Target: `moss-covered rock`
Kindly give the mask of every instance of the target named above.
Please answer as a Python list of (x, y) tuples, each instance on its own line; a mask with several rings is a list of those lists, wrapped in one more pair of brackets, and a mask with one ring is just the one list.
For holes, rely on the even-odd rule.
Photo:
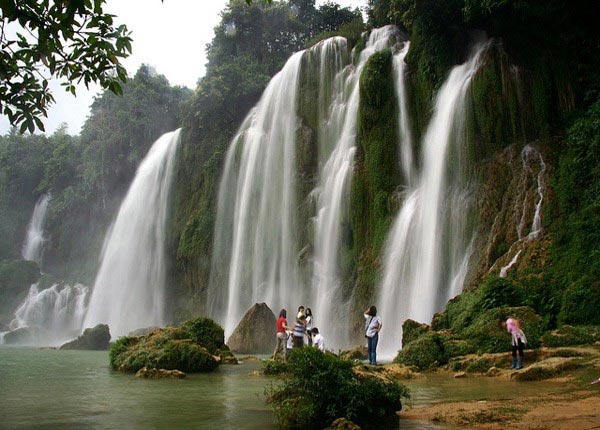
[(171, 370), (180, 370), (184, 372), (209, 372), (215, 370), (222, 360), (221, 355), (223, 349), (228, 350), (224, 345), (223, 332), (222, 328), (209, 319), (200, 317), (186, 322), (178, 327), (172, 327), (156, 330), (146, 336), (136, 337), (121, 337), (111, 346), (109, 354), (110, 366), (114, 369), (129, 372), (136, 372), (144, 367)]
[(511, 335), (499, 324), (503, 321), (510, 317), (518, 319), (527, 338), (529, 348), (538, 348), (541, 344), (541, 337), (544, 330), (543, 324), (541, 319), (530, 307), (502, 307), (483, 311), (474, 319), (473, 323), (460, 332), (462, 337), (469, 340), (479, 352), (499, 352), (509, 350), (511, 343)]
[[(396, 212), (395, 198), (401, 179), (398, 160), (397, 139), (397, 110), (392, 69), (392, 54), (390, 50), (383, 50), (372, 55), (364, 66), (359, 82), (360, 102), (358, 115), (357, 146), (350, 202), (349, 239), (347, 243), (350, 247), (345, 260), (349, 262), (347, 269), (354, 281), (354, 287), (351, 311), (353, 315), (361, 315), (361, 310), (375, 301), (375, 290), (380, 274), (380, 257), (391, 223)], [(356, 328), (360, 327), (362, 322), (357, 318), (354, 322)]]
[(544, 347), (557, 347), (590, 344), (600, 340), (600, 326), (575, 326), (565, 325), (556, 330), (545, 333), (541, 339)]
[(566, 324), (579, 325), (600, 325), (600, 281), (592, 282), (585, 282), (585, 280), (573, 283), (564, 291), (561, 309), (559, 315), (559, 322)]
[(429, 333), (421, 337), (410, 343), (400, 351), (394, 360), (395, 363), (402, 364), (409, 366), (414, 366), (421, 370), (426, 370), (434, 366), (440, 366), (448, 363), (448, 357), (444, 345), (444, 339), (437, 333)]
[(582, 360), (583, 359), (570, 357), (552, 357), (530, 365), (519, 371), (515, 372), (511, 375), (511, 379), (519, 381), (533, 381), (547, 379), (557, 376), (564, 372), (570, 371), (582, 367), (584, 364)]
[(105, 324), (99, 324), (92, 328), (86, 328), (82, 334), (73, 341), (63, 344), (59, 349), (66, 350), (108, 350), (111, 337), (109, 330), (109, 326)]
[(407, 319), (402, 325), (402, 347), (404, 347), (410, 343), (417, 339), (423, 335), (429, 332), (430, 328), (427, 324), (420, 323), (411, 319)]

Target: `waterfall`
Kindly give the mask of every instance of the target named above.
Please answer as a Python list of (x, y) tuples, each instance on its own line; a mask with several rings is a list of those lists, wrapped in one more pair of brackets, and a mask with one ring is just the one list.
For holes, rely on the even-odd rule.
[(51, 198), (49, 194), (43, 194), (38, 200), (36, 204), (30, 221), (28, 227), (25, 241), (22, 248), (22, 259), (27, 260), (34, 261), (41, 265), (42, 247), (45, 240), (43, 232), (45, 217), (49, 202)]
[(275, 310), (287, 303), (298, 303), (303, 296), (297, 260), (298, 247), (297, 238), (295, 167), (297, 120), (296, 113), (298, 80), (303, 52), (298, 52), (289, 59), (282, 70), (272, 79), (258, 103), (245, 120), (229, 147), (219, 190), (211, 279), (208, 300), (209, 314), (224, 324), (225, 334), (229, 336), (244, 313), (255, 301), (266, 301)]
[(414, 181), (414, 175), (413, 146), (410, 128), (407, 96), (406, 91), (405, 69), (406, 67), (405, 58), (410, 47), (410, 42), (406, 41), (402, 49), (393, 58), (394, 82), (398, 104), (398, 139), (400, 150), (399, 158), (401, 161), (402, 170), (406, 184), (411, 185)]
[[(315, 319), (319, 324), (328, 328), (328, 343), (336, 347), (348, 346), (348, 329), (349, 310), (347, 301), (344, 297), (343, 286), (338, 271), (340, 264), (339, 257), (341, 230), (341, 224), (351, 178), (356, 148), (357, 118), (360, 100), (359, 93), (359, 82), (361, 73), (367, 61), (374, 53), (392, 46), (401, 36), (396, 26), (386, 26), (372, 31), (367, 42), (356, 63), (350, 70), (342, 69), (336, 78), (338, 84), (332, 94), (332, 100), (326, 121), (329, 132), (319, 138), (333, 144), (333, 149), (321, 170), (318, 188), (312, 194), (316, 196), (317, 208), (315, 227), (315, 244), (314, 267), (311, 298), (314, 304)], [(319, 105), (323, 105), (327, 101), (320, 101)], [(338, 85), (341, 79), (344, 85)]]
[[(540, 152), (530, 145), (526, 145), (523, 149), (521, 153), (523, 177), (520, 186), (522, 190), (519, 196), (521, 199), (521, 214), (519, 223), (517, 227), (517, 236), (518, 240), (514, 242), (504, 256), (497, 260), (490, 269), (492, 273), (496, 271), (498, 264), (502, 259), (505, 263), (509, 256), (513, 255), (509, 262), (500, 268), (499, 273), (499, 277), (506, 277), (511, 268), (516, 264), (526, 244), (537, 239), (542, 231), (542, 221), (541, 214), (546, 188), (545, 176), (547, 167)], [(531, 196), (530, 186), (530, 182), (535, 178), (536, 185), (535, 196)], [(528, 234), (524, 235), (527, 228), (528, 215), (531, 216), (531, 212), (533, 212)], [(538, 164), (538, 170), (537, 175), (533, 170)]]
[(40, 291), (38, 284), (33, 284), (30, 288), (27, 298), (16, 310), (14, 319), (9, 324), (10, 331), (26, 328), (36, 329), (32, 333), (34, 338), (32, 343), (42, 345), (58, 345), (66, 341), (71, 340), (79, 334), (82, 324), (86, 309), (86, 300), (88, 292), (88, 287), (81, 284), (70, 285), (57, 283), (46, 289)]
[(464, 64), (454, 67), (437, 95), (433, 115), (422, 142), (422, 166), (415, 183), (406, 190), (403, 204), (396, 218), (385, 249), (383, 278), (379, 290), (378, 308), (385, 326), (393, 328), (382, 336), (380, 347), (382, 354), (390, 356), (395, 354), (401, 342), (403, 321), (409, 318), (428, 323), (433, 315), (451, 295), (460, 292), (466, 273), (470, 251), (470, 240), (466, 230), (470, 195), (460, 179), (462, 146), (464, 137), (465, 98), (472, 78), (478, 69), (485, 44), (476, 48), (471, 58)]
[(170, 191), (174, 168), (176, 151), (180, 137), (180, 130), (164, 134), (156, 141), (138, 168), (134, 179), (120, 207), (116, 219), (106, 235), (98, 272), (96, 277), (83, 327), (90, 327), (100, 323), (108, 324), (113, 336), (123, 335), (138, 328), (165, 324), (164, 312), (166, 265), (165, 253), (166, 229)]

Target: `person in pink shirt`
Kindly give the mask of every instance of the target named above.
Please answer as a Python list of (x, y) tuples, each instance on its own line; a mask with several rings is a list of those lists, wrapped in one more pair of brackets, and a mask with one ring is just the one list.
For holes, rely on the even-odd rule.
[[(502, 322), (502, 326), (506, 327), (507, 331), (512, 334), (512, 362), (511, 369), (515, 369), (518, 370), (522, 368), (524, 352), (524, 347), (527, 343), (527, 340), (523, 331), (520, 326), (518, 319), (514, 318), (508, 318), (507, 320)], [(518, 360), (517, 357), (517, 350), (518, 352)]]

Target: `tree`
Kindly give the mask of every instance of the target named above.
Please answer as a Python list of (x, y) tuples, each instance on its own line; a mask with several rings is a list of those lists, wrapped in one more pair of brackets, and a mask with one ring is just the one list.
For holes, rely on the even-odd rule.
[(47, 107), (55, 101), (48, 85), (48, 79), (55, 78), (71, 93), (76, 94), (76, 85), (83, 82), (86, 86), (93, 82), (117, 94), (122, 93), (121, 82), (125, 82), (127, 74), (120, 61), (131, 53), (131, 42), (130, 33), (125, 25), (115, 27), (113, 21), (114, 16), (103, 11), (104, 0), (71, 0), (67, 1), (33, 0), (0, 0), (0, 110), (14, 126), (20, 126), (21, 133), (27, 130), (33, 132), (36, 127), (43, 131), (44, 127), (40, 117), (47, 116)]

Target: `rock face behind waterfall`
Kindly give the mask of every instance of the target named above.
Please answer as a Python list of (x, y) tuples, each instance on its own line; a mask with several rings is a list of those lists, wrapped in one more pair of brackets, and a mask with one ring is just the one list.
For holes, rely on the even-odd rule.
[(264, 303), (256, 303), (248, 310), (235, 329), (228, 341), (228, 345), (233, 352), (245, 354), (266, 354), (272, 352), (274, 346), (274, 342), (276, 330), (276, 317), (270, 308)]
[(86, 328), (83, 333), (76, 339), (64, 344), (59, 348), (62, 350), (108, 350), (111, 337), (108, 325), (104, 324), (99, 324), (92, 328)]

